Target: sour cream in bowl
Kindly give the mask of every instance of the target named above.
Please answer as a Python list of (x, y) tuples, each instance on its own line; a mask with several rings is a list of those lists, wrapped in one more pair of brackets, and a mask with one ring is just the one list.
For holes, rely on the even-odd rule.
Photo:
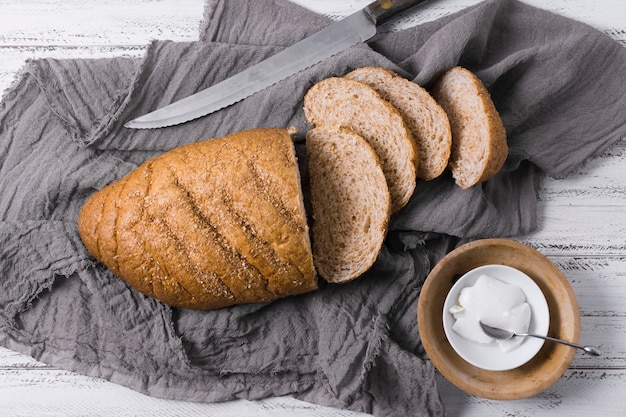
[(499, 371), (513, 369), (523, 365), (535, 356), (545, 342), (541, 339), (528, 337), (517, 337), (507, 340), (495, 340), (485, 334), (478, 324), (480, 320), (489, 325), (520, 333), (532, 333), (542, 335), (547, 335), (549, 324), (549, 314), (548, 305), (544, 295), (539, 287), (530, 277), (519, 270), (505, 265), (485, 265), (469, 271), (459, 278), (451, 288), (444, 303), (443, 314), (444, 331), (453, 349), (466, 361), (473, 365), (486, 370)]

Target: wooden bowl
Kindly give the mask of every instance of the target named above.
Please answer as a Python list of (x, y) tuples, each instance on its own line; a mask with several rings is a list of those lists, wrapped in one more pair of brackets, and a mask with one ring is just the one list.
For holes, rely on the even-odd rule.
[(545, 295), (550, 314), (550, 322), (548, 335), (577, 343), (580, 336), (580, 316), (575, 295), (568, 281), (557, 267), (546, 257), (534, 249), (515, 241), (503, 239), (482, 239), (463, 245), (449, 253), (436, 265), (428, 276), (419, 297), (417, 317), (420, 336), (426, 352), (438, 371), (454, 385), (468, 393), (485, 398), (497, 400), (512, 400), (530, 397), (544, 391), (559, 379), (570, 365), (576, 353), (575, 349), (559, 344), (546, 342), (534, 358), (520, 367), (505, 371), (488, 371), (469, 364), (456, 353), (446, 338), (443, 326), (443, 307), (446, 296), (456, 280), (468, 271), (483, 265), (494, 264), (506, 265), (522, 271), (535, 281)]

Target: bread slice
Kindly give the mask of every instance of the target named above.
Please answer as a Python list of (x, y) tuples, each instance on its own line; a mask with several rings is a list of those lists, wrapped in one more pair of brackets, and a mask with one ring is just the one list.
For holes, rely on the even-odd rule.
[(255, 129), (176, 148), (148, 161), (120, 180), (107, 186), (88, 199), (81, 210), (78, 222), (80, 235), (90, 253), (133, 287), (172, 306), (195, 309), (212, 309), (237, 304), (267, 301), (316, 289), (317, 285), (294, 145), (286, 129)]
[(451, 134), (450, 125), (446, 113), (426, 90), (417, 84), (398, 75), (389, 69), (378, 67), (363, 67), (346, 74), (345, 78), (365, 83), (374, 89), (379, 95), (390, 103), (400, 112), (408, 126), (419, 150), (419, 168), (417, 172), (417, 177), (426, 180), (431, 180), (441, 175), (447, 166), (451, 150)]
[(319, 275), (327, 281), (334, 283), (345, 283), (358, 277), (370, 268), (375, 261), (381, 249), (387, 230), (391, 207), (391, 200), (384, 175), (378, 158), (372, 148), (363, 138), (347, 127), (320, 126), (307, 132), (306, 139), (313, 213), (312, 237), (314, 264)]
[(502, 167), (508, 155), (508, 149), (505, 128), (486, 88), (480, 80), (470, 71), (461, 67), (455, 67), (448, 70), (438, 79), (433, 88), (432, 95), (446, 112), (450, 121), (452, 133), (452, 148), (449, 167), (456, 182), (461, 188), (467, 188), (487, 180), (495, 175)]
[(362, 83), (344, 78), (332, 77), (315, 84), (304, 96), (304, 111), (308, 123), (314, 126), (333, 126), (342, 125), (350, 128), (365, 139), (372, 147), (380, 159), (391, 195), (393, 213), (397, 211), (408, 202), (415, 189), (418, 164), (418, 149), (399, 111), (378, 95), (374, 89)]

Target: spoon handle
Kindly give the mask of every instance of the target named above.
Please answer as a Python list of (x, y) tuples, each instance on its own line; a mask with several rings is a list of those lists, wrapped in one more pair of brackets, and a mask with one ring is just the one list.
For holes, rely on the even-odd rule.
[(559, 339), (551, 337), (532, 334), (527, 334), (525, 335), (521, 334), (518, 336), (529, 336), (567, 345), (575, 348), (580, 349), (593, 356), (600, 356), (601, 354), (599, 350), (595, 347), (591, 346), (583, 346)]

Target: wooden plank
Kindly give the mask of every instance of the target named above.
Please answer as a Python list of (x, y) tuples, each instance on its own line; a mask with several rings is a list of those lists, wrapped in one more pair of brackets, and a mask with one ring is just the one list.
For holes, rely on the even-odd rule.
[(544, 178), (539, 191), (539, 200), (560, 205), (622, 205), (626, 200), (626, 137), (622, 141), (605, 152), (598, 156), (588, 159), (578, 172), (564, 179)]
[(45, 364), (35, 360), (31, 357), (2, 347), (0, 347), (0, 370), (24, 370), (35, 369), (52, 368)]
[(274, 398), (256, 402), (242, 400), (220, 403), (206, 403), (166, 400), (147, 396), (118, 385), (109, 383), (100, 379), (83, 376), (60, 370), (31, 370), (27, 371), (13, 370), (0, 370), (0, 408), (2, 416), (23, 417), (42, 416), (62, 416), (66, 417), (91, 416), (114, 416), (118, 417), (145, 416), (169, 416), (254, 417), (264, 416), (281, 417), (292, 417), (295, 412), (298, 416), (309, 417), (331, 416), (336, 417), (357, 417), (365, 414), (335, 409), (298, 401), (289, 397)]
[(576, 174), (564, 179), (544, 178), (538, 191), (538, 230), (515, 239), (532, 246), (547, 255), (576, 255), (583, 256), (591, 254), (598, 256), (610, 255), (619, 257), (626, 254), (626, 189), (626, 138), (602, 154), (590, 159)]
[(623, 256), (626, 248), (626, 204), (617, 205), (597, 206), (552, 205), (540, 202), (538, 209), (538, 230), (514, 239), (532, 246), (547, 255), (585, 256), (592, 253), (598, 256)]
[(79, 46), (145, 45), (152, 39), (168, 39), (180, 41), (189, 41), (198, 39), (198, 27), (203, 15), (205, 0), (162, 0), (157, 3), (148, 1), (106, 0), (102, 1), (86, 0), (67, 0), (59, 1), (32, 0), (28, 1), (0, 1), (0, 46), (66, 46), (70, 47)]
[(580, 343), (584, 346), (594, 346), (598, 348), (602, 355), (599, 357), (590, 356), (579, 350), (578, 350), (570, 368), (583, 371), (590, 370), (621, 370), (626, 372), (626, 317), (616, 317), (618, 316), (605, 317), (581, 316), (581, 334)]
[(577, 297), (581, 315), (593, 317), (626, 317), (626, 303), (624, 303), (624, 294), (626, 294), (626, 255), (613, 257), (591, 256), (584, 257), (556, 256), (550, 256), (550, 258), (566, 277), (570, 283)]
[[(328, 408), (295, 400), (289, 397), (274, 398), (256, 402), (240, 401), (212, 404), (165, 400), (146, 396), (123, 387), (94, 378), (79, 376), (65, 371), (47, 370), (34, 370), (26, 372), (0, 370), (0, 406), (5, 415), (18, 416), (32, 416), (35, 409), (41, 415), (83, 416), (88, 415), (114, 415), (120, 417), (142, 415), (166, 416), (177, 415), (195, 416), (208, 415), (213, 417), (278, 416), (291, 417), (295, 411), (300, 416), (332, 416), (337, 417), (360, 416), (364, 414)], [(491, 401), (466, 394), (455, 387), (442, 377), (438, 376), (439, 389), (449, 416), (499, 416), (508, 415), (538, 417), (550, 415), (573, 416), (582, 415), (580, 410), (585, 410), (584, 416), (616, 416), (626, 408), (626, 399), (623, 395), (623, 387), (626, 382), (626, 370), (578, 370), (570, 369), (550, 388), (534, 397), (513, 401)]]
[(16, 75), (28, 59), (44, 58), (69, 59), (94, 58), (107, 58), (119, 56), (140, 57), (149, 43), (155, 39), (183, 42), (198, 40), (198, 32), (203, 16), (204, 0), (162, 0), (156, 5), (151, 2), (117, 0), (95, 1), (70, 0), (61, 2), (41, 0), (24, 1), (0, 1), (0, 80), (0, 96), (12, 83)]
[(626, 372), (622, 370), (592, 370), (586, 371), (568, 370), (563, 377), (551, 387), (542, 393), (527, 399), (511, 401), (493, 401), (471, 396), (459, 390), (442, 377), (438, 379), (441, 395), (450, 417), (470, 416), (493, 417), (511, 416), (520, 417), (537, 417), (576, 416), (597, 417), (622, 416), (626, 407), (626, 396), (623, 395), (626, 382)]

